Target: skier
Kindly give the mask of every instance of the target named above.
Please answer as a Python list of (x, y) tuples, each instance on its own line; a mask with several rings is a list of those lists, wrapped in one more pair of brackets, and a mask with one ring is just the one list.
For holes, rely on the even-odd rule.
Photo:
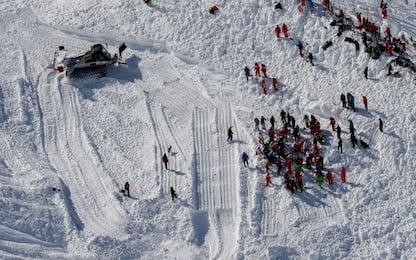
[(249, 79), (249, 77), (252, 77), (250, 70), (246, 65), (244, 69), (244, 70), (247, 82)]
[(249, 157), (246, 152), (243, 152), (242, 157), (242, 159), (244, 167), (248, 167), (249, 166), (248, 159), (249, 161)]
[(314, 66), (313, 59), (313, 55), (310, 51), (308, 54), (308, 61), (312, 64), (310, 65)]
[(173, 202), (176, 197), (177, 200), (177, 196), (176, 192), (172, 186), (170, 188), (170, 192), (172, 200)]
[(164, 163), (165, 167), (166, 171), (167, 169), (167, 165), (169, 161), (167, 156), (165, 152), (162, 157), (162, 162)]
[(232, 141), (233, 139), (233, 135), (232, 126), (228, 128), (227, 136), (228, 135), (227, 141)]
[(255, 76), (257, 76), (255, 77), (260, 76), (260, 67), (258, 63), (256, 61), (255, 66)]
[(346, 96), (342, 93), (340, 97), (342, 104), (343, 108), (344, 108), (348, 107), (346, 105)]
[(124, 186), (125, 193), (129, 198), (130, 196), (130, 186), (129, 182), (126, 182)]
[(280, 34), (281, 30), (279, 25), (278, 24), (275, 28), (276, 37), (279, 38), (280, 38)]
[(259, 123), (260, 123), (258, 118), (256, 118), (254, 119), (255, 125), (255, 129), (258, 130), (259, 130)]
[(265, 64), (261, 64), (261, 70), (265, 78), (267, 78), (267, 72), (266, 74), (267, 70), (266, 65)]
[(282, 29), (283, 33), (286, 39), (287, 37), (288, 39), (288, 28), (286, 24), (284, 23), (283, 22)]
[(366, 96), (363, 96), (363, 102), (366, 110), (368, 110), (368, 106), (367, 105), (368, 101)]
[(332, 185), (333, 183), (333, 176), (331, 172), (329, 171), (328, 170), (326, 176), (328, 183), (328, 185)]
[(303, 49), (303, 45), (300, 40), (297, 45), (299, 52), (300, 57), (304, 58), (302, 57), (304, 57)]
[(382, 133), (383, 131), (383, 122), (381, 118), (379, 118), (379, 129)]
[(346, 171), (345, 167), (342, 167), (341, 172), (341, 180), (344, 184), (346, 181)]
[(368, 67), (365, 67), (364, 71), (364, 75), (367, 80), (368, 78)]

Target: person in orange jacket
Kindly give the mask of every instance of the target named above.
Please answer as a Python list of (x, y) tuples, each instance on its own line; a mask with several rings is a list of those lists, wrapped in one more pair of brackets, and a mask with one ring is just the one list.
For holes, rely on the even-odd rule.
[(281, 29), (279, 25), (278, 24), (275, 28), (275, 33), (277, 38), (280, 38)]
[(342, 167), (341, 172), (341, 182), (345, 183), (346, 181), (346, 171), (345, 167)]
[(258, 63), (255, 63), (255, 76), (260, 76), (260, 67)]
[(167, 165), (169, 161), (167, 156), (165, 152), (164, 155), (162, 157), (162, 162), (164, 163), (165, 167), (166, 171), (167, 169)]

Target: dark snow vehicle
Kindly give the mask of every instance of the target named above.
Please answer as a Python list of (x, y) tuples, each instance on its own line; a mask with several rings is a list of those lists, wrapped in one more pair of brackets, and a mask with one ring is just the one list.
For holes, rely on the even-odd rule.
[(101, 77), (105, 76), (107, 68), (114, 64), (124, 63), (121, 60), (121, 53), (126, 49), (126, 45), (123, 43), (119, 48), (119, 55), (115, 54), (112, 56), (102, 44), (96, 44), (91, 47), (91, 49), (84, 54), (76, 57), (65, 57), (62, 61), (63, 65), (59, 66), (57, 70), (61, 72), (65, 71), (65, 75), (71, 79), (93, 75), (98, 75)]

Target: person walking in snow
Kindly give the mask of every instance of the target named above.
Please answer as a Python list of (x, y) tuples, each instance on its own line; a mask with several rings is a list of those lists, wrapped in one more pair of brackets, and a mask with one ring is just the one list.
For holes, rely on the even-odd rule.
[(337, 135), (338, 139), (341, 139), (341, 129), (339, 125), (337, 125), (336, 132), (337, 130)]
[(166, 171), (167, 169), (167, 165), (169, 161), (167, 156), (165, 152), (162, 157), (162, 162), (164, 163), (165, 167)]
[(303, 50), (303, 45), (300, 40), (297, 45), (299, 52), (299, 56), (303, 58), (304, 55)]
[(244, 167), (248, 167), (249, 165), (249, 161), (248, 163), (249, 157), (246, 152), (243, 152), (242, 157), (242, 159)]
[(278, 91), (278, 82), (276, 78), (273, 78), (272, 81), (272, 87), (274, 91)]
[(267, 69), (265, 64), (261, 64), (261, 70), (263, 74), (264, 77), (267, 78)]
[(346, 171), (345, 167), (342, 167), (340, 177), (341, 175), (341, 182), (344, 183), (346, 182)]
[(346, 101), (346, 97), (342, 92), (341, 94), (340, 99), (342, 103), (343, 108), (347, 108)]
[(284, 23), (283, 22), (282, 29), (283, 33), (285, 38), (288, 38), (288, 28), (286, 24)]
[(342, 146), (342, 140), (343, 139), (339, 138), (338, 143), (338, 152), (339, 150), (342, 154), (343, 153)]
[(273, 115), (271, 116), (269, 122), (270, 120), (271, 126), (274, 130), (275, 128), (275, 119)]
[(261, 116), (260, 123), (262, 127), (263, 130), (266, 130), (266, 128), (265, 124), (266, 118), (263, 116)]
[(250, 70), (248, 67), (249, 66), (245, 66), (244, 70), (247, 82), (248, 82), (250, 76), (251, 78), (252, 76)]
[(319, 187), (322, 188), (323, 180), (323, 175), (321, 171), (322, 170), (317, 170), (316, 173), (316, 181)]
[(130, 186), (129, 182), (126, 182), (124, 186), (124, 190), (126, 195), (129, 197), (130, 197)]
[(255, 129), (258, 130), (259, 130), (259, 126), (260, 122), (258, 118), (256, 118), (254, 119), (255, 125)]
[(310, 126), (310, 120), (308, 116), (308, 115), (305, 114), (304, 119), (306, 127), (307, 128), (311, 127)]
[(328, 185), (332, 185), (333, 183), (333, 176), (331, 172), (329, 171), (327, 171), (326, 177), (328, 184)]
[(170, 192), (172, 200), (173, 202), (176, 197), (177, 200), (177, 196), (176, 192), (172, 186), (170, 188)]
[(265, 182), (266, 186), (268, 186), (272, 185), (271, 178), (271, 177), (269, 173), (267, 173), (265, 178)]
[(313, 55), (310, 51), (308, 54), (308, 61), (312, 64), (310, 65), (314, 66), (313, 59)]
[(231, 141), (229, 142), (233, 141), (233, 134), (232, 127), (229, 127), (227, 133), (228, 136), (227, 141)]
[(258, 76), (259, 78), (260, 74), (260, 66), (256, 61), (255, 66), (255, 76), (257, 77)]
[(286, 123), (286, 112), (282, 109), (280, 113), (281, 120), (283, 125), (287, 124)]
[(279, 25), (278, 24), (275, 28), (275, 33), (277, 38), (280, 38), (281, 29)]
[(383, 131), (383, 122), (381, 118), (379, 118), (379, 129), (382, 133)]
[(332, 128), (332, 131), (335, 132), (336, 130), (335, 123), (336, 125), (335, 119), (332, 117), (330, 117), (330, 124)]
[(364, 71), (364, 75), (367, 80), (368, 78), (368, 67), (365, 67)]
[(366, 110), (368, 110), (368, 105), (367, 107), (368, 101), (366, 96), (363, 96), (363, 103), (365, 107)]

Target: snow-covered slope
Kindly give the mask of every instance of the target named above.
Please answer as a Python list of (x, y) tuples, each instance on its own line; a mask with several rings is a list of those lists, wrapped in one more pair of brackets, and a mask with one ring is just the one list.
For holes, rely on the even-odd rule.
[[(315, 1), (315, 9), (298, 12), (298, 1), (282, 0), (283, 10), (275, 10), (273, 1), (218, 1), (219, 12), (214, 16), (207, 12), (213, 2), (180, 0), (176, 1), (160, 0), (151, 8), (139, 0), (117, 1), (18, 1), (0, 3), (0, 35), (2, 64), (0, 74), (0, 257), (8, 259), (46, 259), (50, 258), (93, 259), (409, 259), (416, 255), (414, 175), (416, 135), (415, 74), (398, 66), (393, 67), (402, 77), (386, 77), (386, 64), (393, 58), (384, 53), (378, 60), (371, 59), (364, 49), (359, 32), (346, 31), (340, 37), (320, 2)], [(311, 139), (303, 123), (304, 114), (315, 115), (321, 123), (327, 145), (322, 146), (325, 167), (336, 175), (335, 184), (321, 189), (315, 184), (312, 171), (305, 171), (306, 192), (291, 195), (284, 187), (281, 176), (272, 168), (272, 186), (264, 186), (265, 160), (255, 154), (259, 135), (254, 128), (254, 117), (278, 118), (282, 108), (294, 116), (304, 138)], [(80, 54), (96, 43), (106, 43), (113, 54), (122, 41), (129, 47), (123, 54), (126, 64), (110, 69), (104, 78), (91, 77), (71, 81), (50, 68), (57, 46), (64, 45), (69, 53)], [(416, 37), (416, 7), (414, 1), (388, 1), (388, 19), (382, 21), (378, 1), (353, 0), (348, 2), (334, 1), (335, 10), (342, 8), (357, 23), (355, 13), (360, 12), (384, 29), (389, 26), (394, 36)], [(255, 62), (267, 64), (269, 76), (278, 78), (280, 89), (263, 96), (258, 79), (245, 80), (243, 69), (246, 65), (253, 68)], [(352, 148), (347, 130), (349, 118), (354, 122), (357, 137), (370, 142), (370, 149)], [(344, 153), (337, 152), (337, 140), (329, 125), (329, 117), (334, 117), (343, 130)], [(348, 92), (356, 96), (357, 112), (341, 108), (339, 94)], [(316, 67), (299, 57), (296, 45), (299, 40), (304, 43), (305, 51), (313, 53)], [(276, 39), (273, 28), (284, 23), (288, 24), (290, 39)], [(131, 198), (124, 197), (119, 191), (127, 180), (131, 185)], [(243, 168), (240, 158), (244, 150), (250, 155), (250, 167)], [(161, 157), (172, 146), (167, 170), (162, 166)], [(415, 62), (416, 46), (410, 40), (406, 51)], [(347, 169), (347, 183), (340, 183), (339, 174), (342, 165)], [(360, 51), (344, 40), (347, 36), (360, 41)], [(227, 143), (227, 129), (232, 126), (235, 141)], [(362, 95), (369, 99), (369, 110), (365, 110), (361, 102)], [(170, 187), (176, 190), (179, 200), (171, 202)], [(378, 130), (378, 118), (384, 120), (384, 133)], [(334, 44), (325, 51), (321, 46), (329, 39)], [(369, 80), (362, 77), (365, 66), (369, 68)]]

